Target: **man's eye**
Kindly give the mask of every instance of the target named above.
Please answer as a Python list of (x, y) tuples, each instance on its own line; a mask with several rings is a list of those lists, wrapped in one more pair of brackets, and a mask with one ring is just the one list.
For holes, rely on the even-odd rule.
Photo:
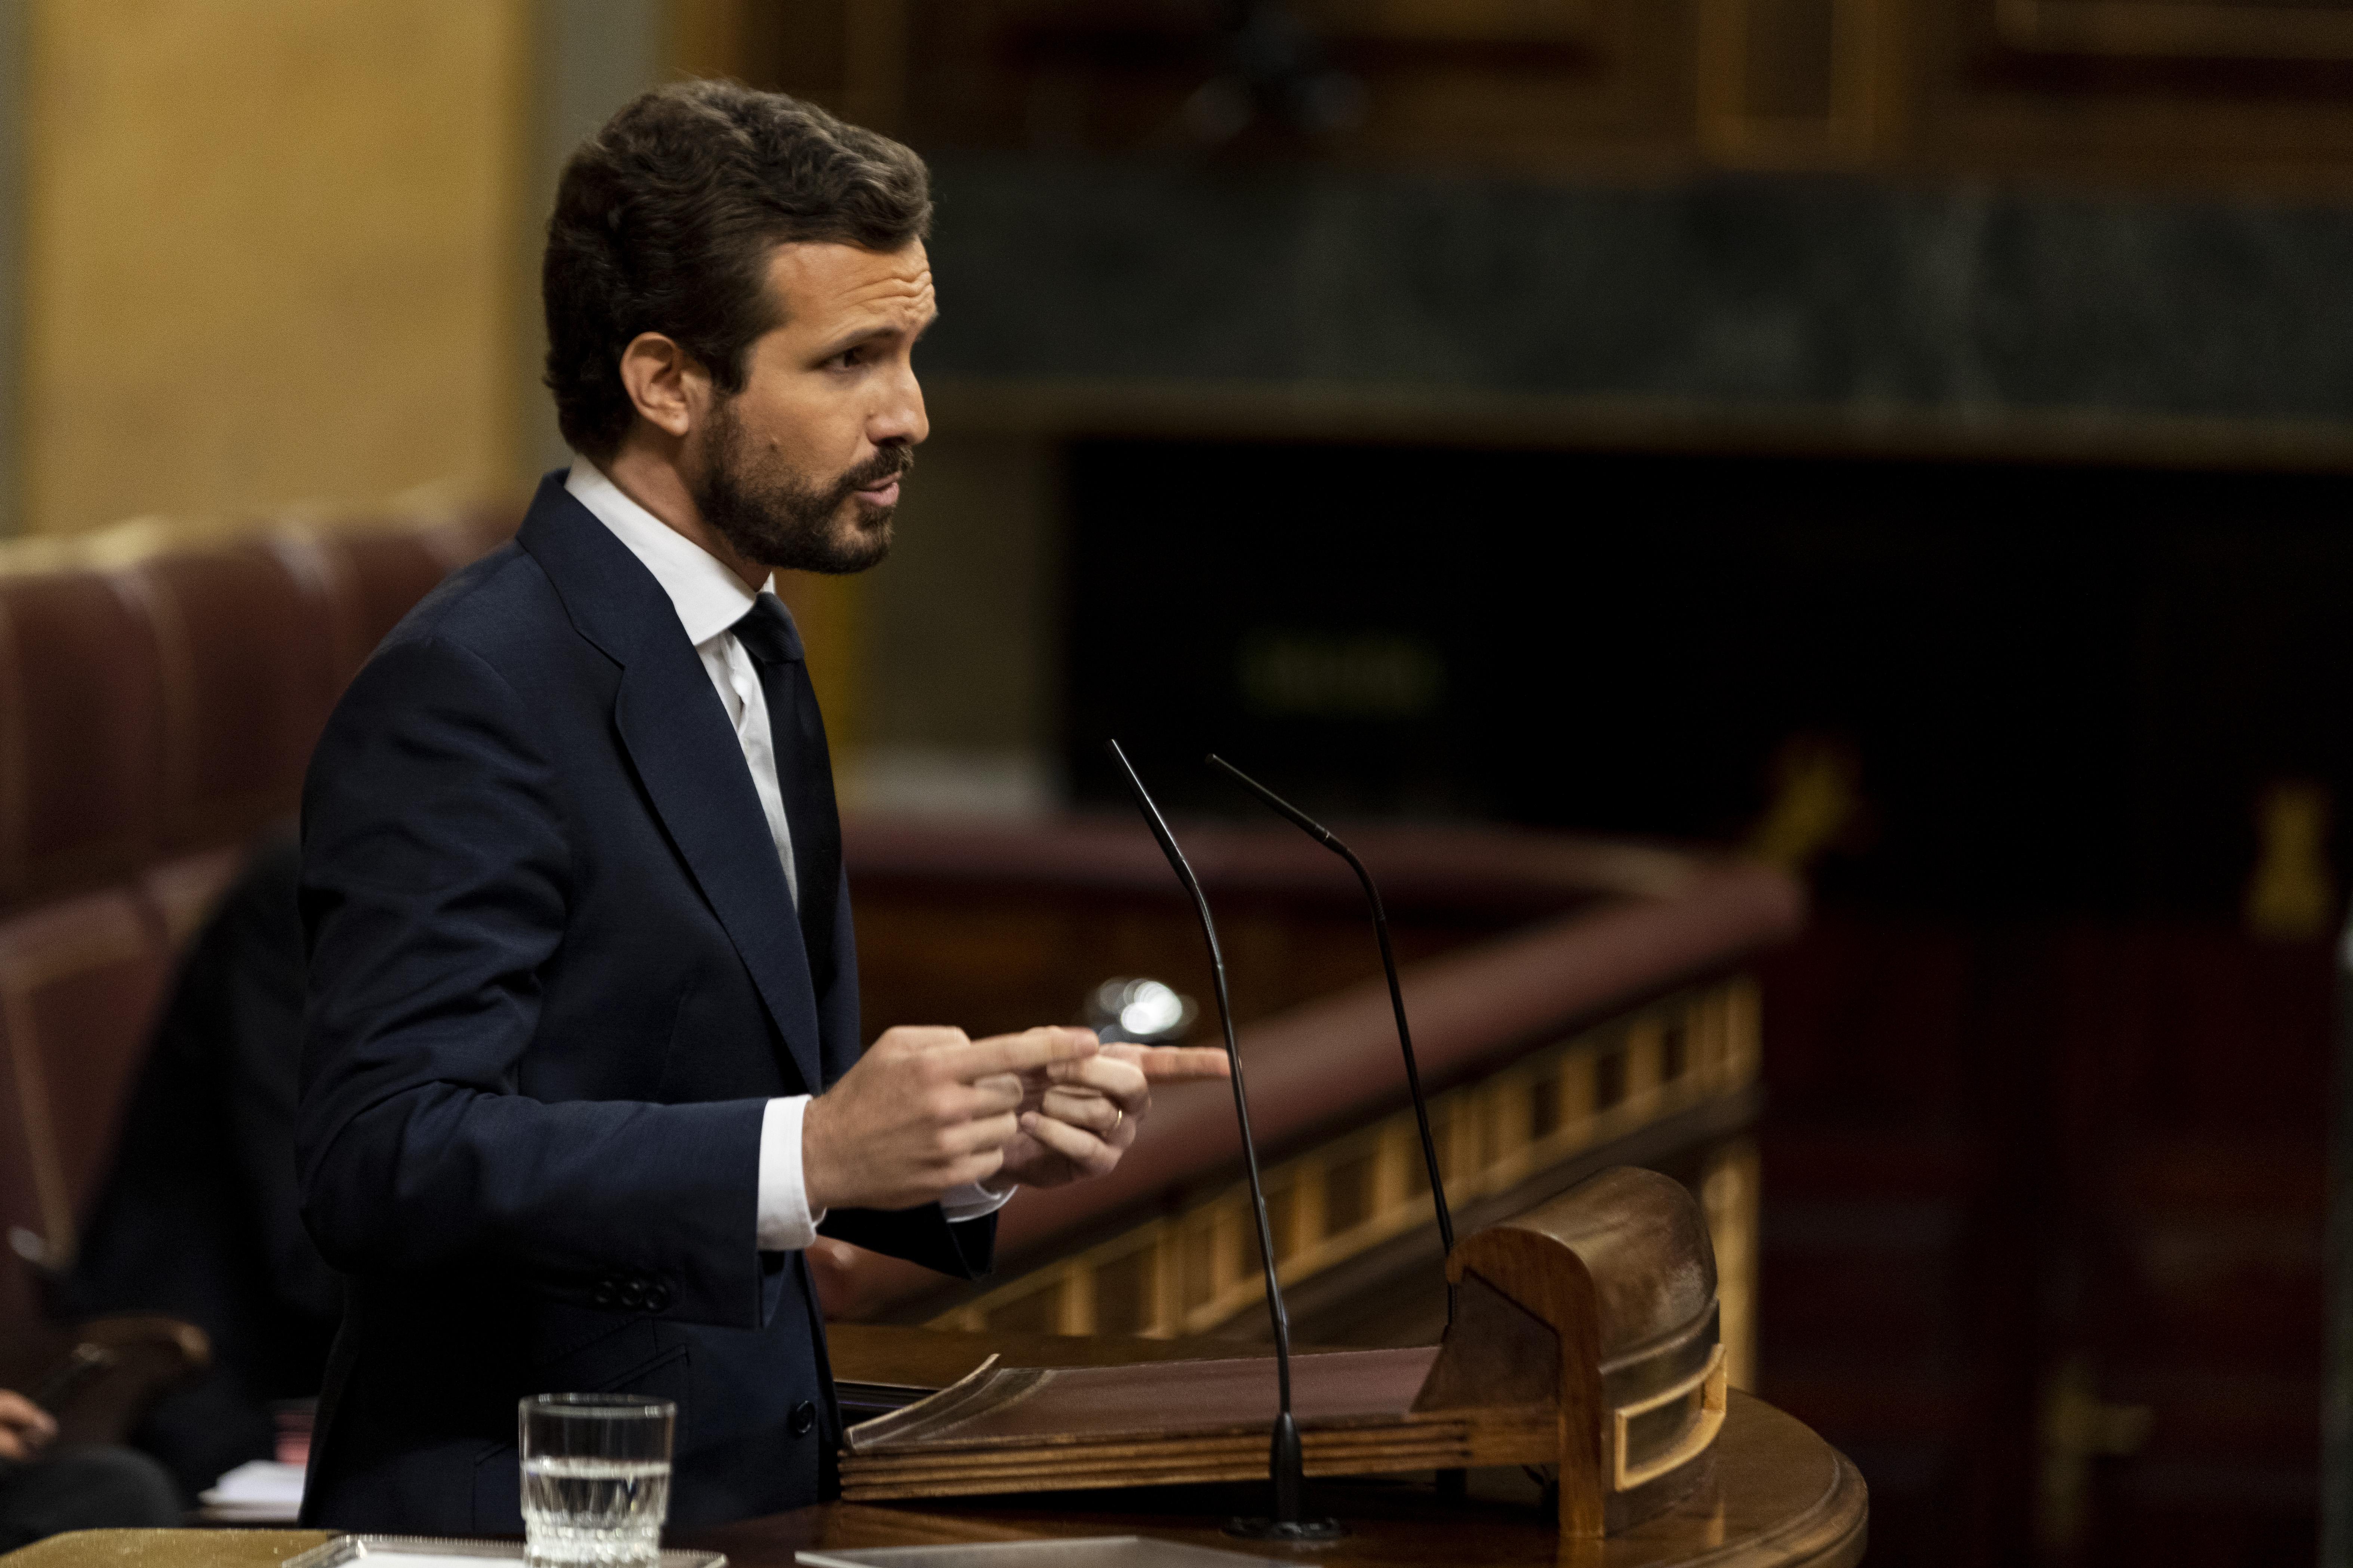
[(829, 363), (840, 368), (849, 368), (862, 363), (867, 355), (864, 347), (853, 347), (835, 356)]

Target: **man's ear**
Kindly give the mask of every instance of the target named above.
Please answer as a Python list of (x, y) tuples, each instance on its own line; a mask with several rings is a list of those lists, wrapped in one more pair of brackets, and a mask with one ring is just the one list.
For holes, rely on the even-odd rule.
[(666, 335), (648, 331), (633, 339), (624, 350), (619, 367), (622, 382), (639, 416), (676, 439), (686, 437), (710, 405), (710, 378), (694, 358)]

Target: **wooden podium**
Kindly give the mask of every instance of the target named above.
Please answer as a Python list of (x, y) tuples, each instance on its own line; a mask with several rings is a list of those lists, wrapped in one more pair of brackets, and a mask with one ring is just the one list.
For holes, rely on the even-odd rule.
[(1467, 1495), (1448, 1495), (1428, 1480), (1321, 1482), (1314, 1489), (1317, 1506), (1338, 1516), (1351, 1533), (1332, 1546), (1288, 1549), (1232, 1539), (1221, 1531), (1228, 1516), (1265, 1510), (1265, 1483), (1040, 1494), (902, 1504), (836, 1503), (682, 1537), (679, 1543), (723, 1551), (737, 1568), (789, 1568), (797, 1552), (1143, 1533), (1257, 1558), (1337, 1568), (1392, 1568), (1405, 1564), (1506, 1568), (1846, 1568), (1862, 1561), (1866, 1539), (1867, 1491), (1853, 1466), (1800, 1423), (1764, 1403), (1733, 1390), (1715, 1448), (1715, 1474), (1709, 1485), (1658, 1515), (1609, 1538), (1563, 1541), (1550, 1511), (1533, 1497), (1490, 1496), (1475, 1483)]
[[(1867, 1492), (1851, 1464), (1793, 1419), (1725, 1387), (1714, 1264), (1706, 1228), (1688, 1190), (1654, 1172), (1619, 1167), (1459, 1244), (1447, 1264), (1461, 1310), (1440, 1347), (1296, 1354), (1292, 1383), (1310, 1475), (1327, 1478), (1316, 1508), (1349, 1520), (1356, 1544), (1316, 1549), (1318, 1561), (1846, 1563), (1862, 1554)], [(802, 1545), (853, 1546), (1135, 1531), (1207, 1539), (1225, 1514), (1261, 1511), (1274, 1381), (1268, 1358), (1240, 1358), (1215, 1342), (1155, 1350), (1152, 1363), (1105, 1356), (1111, 1342), (1083, 1341), (1081, 1358), (1058, 1356), (1051, 1340), (997, 1343), (963, 1375), (945, 1337), (844, 1328), (837, 1331), (836, 1373), (849, 1383), (937, 1390), (849, 1429), (841, 1459), (844, 1502), (801, 1519)], [(1545, 1478), (1544, 1490), (1442, 1484), (1436, 1471), (1523, 1467)], [(1229, 1550), (1282, 1558), (1257, 1542), (1226, 1542)], [(871, 1507), (921, 1499), (922, 1512)]]
[[(1692, 1193), (1669, 1176), (1618, 1166), (1459, 1244), (1446, 1263), (1460, 1307), (1440, 1346), (1294, 1354), (1290, 1382), (1309, 1476), (1356, 1477), (1493, 1466), (1541, 1467), (1548, 1477), (1564, 1540), (1614, 1535), (1668, 1509), (1708, 1482), (1728, 1403), (1715, 1263), (1707, 1228)], [(1264, 1358), (1228, 1358), (1184, 1366), (1005, 1367), (997, 1357), (913, 1404), (849, 1427), (841, 1458), (842, 1495), (852, 1501), (1249, 1479), (1263, 1476), (1277, 1400), (1272, 1363)]]

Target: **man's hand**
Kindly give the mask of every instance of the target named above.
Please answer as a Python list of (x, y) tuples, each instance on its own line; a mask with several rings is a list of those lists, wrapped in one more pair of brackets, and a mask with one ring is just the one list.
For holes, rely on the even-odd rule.
[(0, 1390), (0, 1459), (22, 1461), (29, 1458), (56, 1436), (57, 1425), (51, 1416), (23, 1395), (13, 1391)]
[(836, 1207), (907, 1208), (933, 1201), (955, 1188), (985, 1180), (999, 1171), (1005, 1145), (1018, 1135), (1026, 1075), (1076, 1066), (1097, 1054), (1098, 1045), (1090, 1030), (1046, 1027), (975, 1041), (955, 1028), (900, 1026), (889, 1029), (830, 1089), (810, 1100), (803, 1116), (802, 1152), (805, 1191), (811, 1214)]
[(1023, 1075), (1018, 1134), (1003, 1148), (1001, 1170), (987, 1184), (999, 1191), (1011, 1184), (1050, 1186), (1109, 1173), (1134, 1141), (1139, 1123), (1149, 1109), (1152, 1084), (1225, 1079), (1230, 1075), (1225, 1052), (1219, 1047), (1155, 1047), (1123, 1043), (1101, 1047), (1093, 1056), (1033, 1069)]

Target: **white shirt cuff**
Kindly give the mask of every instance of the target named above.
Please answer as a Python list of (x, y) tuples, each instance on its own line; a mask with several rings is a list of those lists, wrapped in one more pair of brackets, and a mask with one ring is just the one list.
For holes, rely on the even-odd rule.
[(802, 1157), (803, 1116), (811, 1096), (803, 1095), (770, 1099), (765, 1109), (760, 1146), (755, 1228), (756, 1246), (762, 1250), (801, 1250), (812, 1245), (824, 1212), (811, 1214), (807, 1202)]
[[(755, 1246), (762, 1250), (801, 1250), (811, 1245), (826, 1212), (809, 1212), (802, 1158), (803, 1121), (809, 1095), (772, 1098), (765, 1108), (760, 1145), (755, 1221)], [(1002, 1208), (1018, 1188), (994, 1193), (977, 1184), (968, 1184), (945, 1193), (940, 1202), (945, 1216), (952, 1224), (983, 1217)]]
[(944, 1194), (940, 1201), (946, 1219), (952, 1223), (959, 1223), (986, 1216), (1004, 1207), (1018, 1186), (1009, 1187), (1002, 1193), (993, 1192), (976, 1183), (960, 1186)]

